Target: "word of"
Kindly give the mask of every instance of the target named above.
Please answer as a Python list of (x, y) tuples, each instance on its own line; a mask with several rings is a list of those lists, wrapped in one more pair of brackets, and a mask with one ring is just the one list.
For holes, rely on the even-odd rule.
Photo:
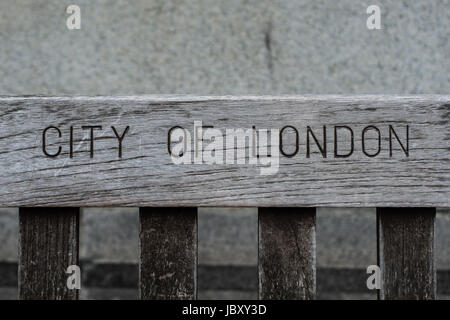
[[(62, 136), (62, 131), (58, 127), (54, 126), (49, 126), (43, 130), (42, 135), (42, 150), (45, 155), (52, 158), (59, 156), (62, 152), (63, 149), (60, 142), (54, 142), (51, 144), (60, 144), (56, 150), (48, 150), (48, 142), (50, 134), (54, 140), (55, 133), (60, 139)], [(95, 134), (96, 130), (102, 130), (102, 125), (94, 125), (92, 126), (81, 126), (82, 130), (90, 130), (90, 158), (94, 158), (94, 149)], [(129, 126), (126, 127), (124, 131), (120, 134), (114, 126), (110, 126), (113, 132), (118, 141), (118, 157), (121, 158), (123, 148), (122, 144), (126, 134), (129, 130)], [(74, 155), (74, 127), (70, 125), (69, 131), (69, 136), (68, 143), (69, 155), (71, 159)]]

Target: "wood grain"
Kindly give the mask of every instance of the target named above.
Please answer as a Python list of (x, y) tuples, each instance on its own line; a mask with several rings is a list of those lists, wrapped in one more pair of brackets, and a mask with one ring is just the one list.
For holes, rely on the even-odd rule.
[(379, 298), (388, 300), (397, 299), (415, 299), (420, 300), (436, 298), (436, 277), (435, 254), (435, 242), (434, 231), (436, 208), (377, 208), (378, 252), (378, 258), (382, 276), (382, 287), (379, 293)]
[(316, 247), (315, 243), (316, 213), (316, 208), (259, 208), (258, 214), (259, 228), (259, 298), (267, 300), (308, 300), (315, 299), (316, 289)]
[[(180, 96), (82, 97), (0, 97), (0, 163), (2, 182), (0, 186), (0, 206), (120, 206), (159, 207), (190, 206), (365, 207), (388, 206), (419, 207), (450, 207), (450, 132), (449, 128), (450, 95), (420, 95), (416, 96), (306, 96), (284, 97), (202, 97)], [(260, 175), (261, 165), (215, 164), (194, 164), (174, 165), (168, 152), (167, 140), (169, 130), (174, 126), (182, 126), (193, 133), (194, 120), (218, 129), (232, 128), (281, 129), (288, 126), (284, 131), (284, 153), (291, 156), (280, 156), (279, 171), (271, 175)], [(43, 154), (43, 130), (51, 126), (57, 127), (48, 129), (46, 147), (48, 155), (60, 154), (54, 157)], [(350, 157), (342, 157), (351, 147), (350, 132), (344, 126), (351, 128), (354, 134), (353, 153)], [(408, 125), (409, 139), (408, 157), (394, 136), (405, 144)], [(298, 150), (295, 154), (295, 132), (291, 127), (297, 129), (299, 137)], [(337, 152), (333, 131), (338, 131)], [(325, 126), (326, 144), (323, 145), (323, 126)], [(127, 129), (120, 146), (118, 140)], [(224, 145), (225, 153), (237, 147), (228, 148)], [(364, 134), (365, 139), (364, 148), (361, 141)], [(390, 125), (396, 133), (390, 132)]]
[(67, 289), (67, 280), (70, 274), (66, 274), (67, 267), (71, 265), (79, 265), (79, 208), (19, 208), (19, 299), (58, 300), (73, 300), (78, 299), (78, 289)]
[(197, 208), (140, 208), (140, 298), (156, 300), (177, 299), (191, 300), (197, 298)]

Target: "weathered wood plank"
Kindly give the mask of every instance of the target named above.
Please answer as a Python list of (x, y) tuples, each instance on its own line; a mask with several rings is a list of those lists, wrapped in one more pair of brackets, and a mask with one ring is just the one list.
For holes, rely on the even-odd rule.
[(378, 258), (382, 276), (381, 287), (379, 294), (379, 299), (436, 299), (436, 275), (434, 229), (436, 208), (377, 208)]
[(19, 299), (72, 300), (78, 299), (78, 289), (68, 289), (67, 280), (70, 275), (65, 272), (70, 265), (79, 265), (79, 208), (19, 208)]
[[(0, 164), (2, 180), (0, 187), (0, 206), (151, 206), (158, 207), (189, 206), (244, 206), (313, 207), (320, 206), (353, 207), (396, 206), (411, 207), (450, 207), (450, 128), (450, 95), (422, 95), (418, 96), (308, 96), (286, 97), (200, 97), (178, 96), (92, 97), (0, 97)], [(180, 129), (170, 129), (179, 125), (189, 132), (191, 142), (182, 159), (196, 155), (196, 163), (174, 165), (184, 146), (177, 135), (184, 132)], [(220, 130), (213, 145), (209, 136), (213, 131), (203, 130), (203, 144), (198, 129), (194, 131), (194, 120)], [(248, 129), (248, 141), (241, 135), (236, 146), (233, 139), (225, 139), (226, 129)], [(274, 140), (269, 142), (271, 158), (263, 150), (265, 136), (261, 129), (272, 130)], [(217, 161), (224, 164), (210, 164), (206, 156), (212, 153), (198, 149), (217, 149)], [(237, 164), (250, 159), (256, 163)], [(249, 148), (250, 143), (261, 148)], [(248, 152), (235, 154), (235, 150)]]
[(160, 300), (167, 299), (196, 299), (197, 295), (197, 208), (140, 208), (140, 292), (140, 299), (156, 299)]
[(315, 242), (316, 208), (259, 208), (258, 214), (259, 226), (259, 295), (260, 299), (276, 300), (281, 299), (293, 299), (306, 300), (315, 299), (316, 289), (316, 247)]

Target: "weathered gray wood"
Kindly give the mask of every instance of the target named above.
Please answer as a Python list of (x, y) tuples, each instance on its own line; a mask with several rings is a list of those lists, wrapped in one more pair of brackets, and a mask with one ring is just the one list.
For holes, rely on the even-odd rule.
[(197, 208), (140, 208), (140, 299), (156, 299), (160, 300), (167, 299), (196, 299), (197, 295)]
[(316, 208), (259, 208), (258, 214), (259, 226), (259, 298), (272, 300), (283, 299), (290, 299), (309, 300), (315, 298), (316, 290), (316, 257), (315, 230)]
[(382, 276), (381, 287), (379, 294), (379, 299), (436, 299), (436, 276), (434, 230), (436, 208), (377, 208), (378, 252), (378, 258)]
[(79, 208), (19, 208), (19, 299), (71, 300), (78, 299), (78, 289), (68, 289), (67, 280), (70, 274), (66, 274), (67, 267), (71, 265), (79, 265)]
[[(0, 164), (2, 180), (0, 187), (0, 206), (188, 206), (292, 206), (313, 207), (317, 206), (352, 207), (396, 206), (413, 207), (450, 207), (450, 163), (449, 140), (450, 95), (422, 95), (418, 96), (308, 96), (286, 97), (200, 97), (178, 96), (90, 97), (0, 97)], [(193, 129), (194, 121), (222, 130), (235, 128), (283, 130), (283, 148), (278, 171), (271, 175), (260, 175), (262, 157), (258, 158), (259, 164), (192, 164), (174, 165), (168, 151), (168, 131), (175, 126), (183, 126), (194, 137)], [(354, 136), (352, 156), (344, 157), (351, 147), (350, 131), (343, 126), (351, 128)], [(46, 148), (47, 156), (43, 151), (43, 133), (46, 128)], [(271, 160), (277, 159), (276, 138)], [(298, 131), (299, 141), (297, 150), (294, 127)], [(326, 145), (323, 144), (323, 125), (326, 133)], [(224, 145), (225, 152), (237, 149)], [(333, 138), (336, 129), (338, 142)], [(61, 148), (60, 154), (53, 157)]]

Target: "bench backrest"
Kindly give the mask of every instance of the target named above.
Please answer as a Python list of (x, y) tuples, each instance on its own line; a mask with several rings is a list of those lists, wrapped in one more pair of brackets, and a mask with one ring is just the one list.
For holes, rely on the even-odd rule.
[(0, 206), (20, 207), (19, 294), (22, 299), (76, 299), (79, 292), (66, 287), (67, 274), (62, 266), (78, 265), (80, 206), (140, 206), (140, 297), (146, 299), (195, 299), (197, 290), (197, 206), (259, 206), (259, 297), (269, 299), (314, 299), (316, 291), (315, 207), (377, 207), (378, 264), (381, 269), (380, 299), (402, 298), (431, 299), (436, 298), (436, 277), (434, 235), (436, 207), (450, 207), (450, 96), (436, 95), (415, 96), (335, 96), (245, 97), (140, 96), (126, 97), (0, 97)]
[(450, 203), (450, 139), (449, 126), (450, 96), (308, 96), (286, 97), (201, 97), (179, 96), (87, 97), (22, 97), (0, 98), (0, 162), (3, 182), (0, 186), (0, 206), (307, 206), (369, 206), (448, 207)]

